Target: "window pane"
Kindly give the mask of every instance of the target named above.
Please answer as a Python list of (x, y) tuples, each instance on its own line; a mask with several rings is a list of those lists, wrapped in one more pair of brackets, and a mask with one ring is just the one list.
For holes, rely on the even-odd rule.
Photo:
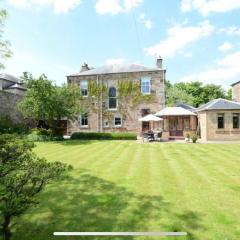
[(116, 98), (109, 98), (109, 109), (116, 109), (117, 107), (117, 102)]
[(119, 117), (115, 118), (115, 126), (121, 126), (121, 118), (117, 118)]
[(109, 97), (116, 97), (116, 88), (112, 87), (109, 89)]
[(145, 77), (141, 78), (141, 92), (144, 93), (150, 93), (151, 91), (151, 81), (149, 77)]
[(83, 126), (88, 126), (88, 114), (86, 113), (87, 114), (82, 114), (80, 118), (80, 125)]
[(235, 113), (233, 115), (233, 127), (234, 129), (239, 128), (239, 114)]
[(218, 128), (220, 129), (224, 128), (224, 114), (218, 114)]
[(88, 94), (88, 81), (86, 80), (81, 80), (80, 83), (81, 95), (83, 96), (87, 96)]

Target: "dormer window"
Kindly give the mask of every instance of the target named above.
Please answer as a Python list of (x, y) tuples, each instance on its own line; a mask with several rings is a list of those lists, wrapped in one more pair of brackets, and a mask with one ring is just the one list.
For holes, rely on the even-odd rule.
[(88, 95), (88, 81), (86, 80), (81, 80), (80, 83), (80, 87), (81, 95), (87, 97)]
[(144, 94), (150, 94), (151, 92), (151, 81), (150, 77), (142, 77), (141, 80), (141, 93)]

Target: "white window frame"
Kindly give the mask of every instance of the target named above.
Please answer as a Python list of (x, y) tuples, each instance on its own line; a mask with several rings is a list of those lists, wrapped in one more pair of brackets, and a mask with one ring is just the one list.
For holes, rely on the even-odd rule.
[[(122, 127), (122, 118), (120, 117), (114, 117), (114, 126), (115, 128), (119, 128)], [(120, 119), (121, 123), (120, 125), (116, 125), (116, 119)]]
[[(141, 93), (146, 95), (151, 94), (151, 78), (149, 77), (141, 77)], [(146, 92), (142, 90), (145, 88), (149, 88), (149, 91)]]
[[(80, 88), (81, 96), (86, 97), (88, 97), (88, 81), (86, 80), (80, 80)], [(82, 91), (86, 91), (87, 93), (85, 96), (84, 94), (83, 96)], [(83, 82), (87, 83), (83, 85), (87, 85), (82, 88), (82, 84)]]
[[(89, 118), (88, 113), (84, 113), (86, 114), (81, 114), (79, 118), (79, 123), (81, 128), (88, 128), (89, 126)], [(82, 125), (83, 115), (87, 115), (87, 125)]]

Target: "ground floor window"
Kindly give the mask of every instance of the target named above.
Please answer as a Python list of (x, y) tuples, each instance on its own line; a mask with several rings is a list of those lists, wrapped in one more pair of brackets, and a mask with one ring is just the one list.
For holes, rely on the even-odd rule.
[(188, 117), (189, 118), (184, 118), (184, 130), (190, 130), (190, 118)]
[(219, 113), (217, 118), (218, 122), (218, 129), (223, 129), (224, 127), (224, 113)]
[(80, 126), (83, 127), (88, 127), (88, 115), (86, 112), (84, 115), (83, 113), (80, 117)]
[(122, 119), (119, 117), (115, 117), (114, 120), (114, 126), (117, 127), (121, 127), (122, 125)]
[(239, 113), (233, 113), (232, 122), (233, 120), (233, 128), (235, 129), (239, 128)]

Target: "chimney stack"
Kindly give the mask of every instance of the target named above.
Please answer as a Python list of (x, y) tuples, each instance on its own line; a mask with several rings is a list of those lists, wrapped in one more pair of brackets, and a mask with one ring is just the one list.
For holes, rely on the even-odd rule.
[(162, 69), (162, 65), (163, 59), (162, 60), (161, 56), (158, 56), (156, 62), (157, 69), (158, 68)]
[(79, 72), (82, 72), (90, 70), (90, 67), (89, 69), (88, 64), (84, 63), (81, 68), (81, 71)]

